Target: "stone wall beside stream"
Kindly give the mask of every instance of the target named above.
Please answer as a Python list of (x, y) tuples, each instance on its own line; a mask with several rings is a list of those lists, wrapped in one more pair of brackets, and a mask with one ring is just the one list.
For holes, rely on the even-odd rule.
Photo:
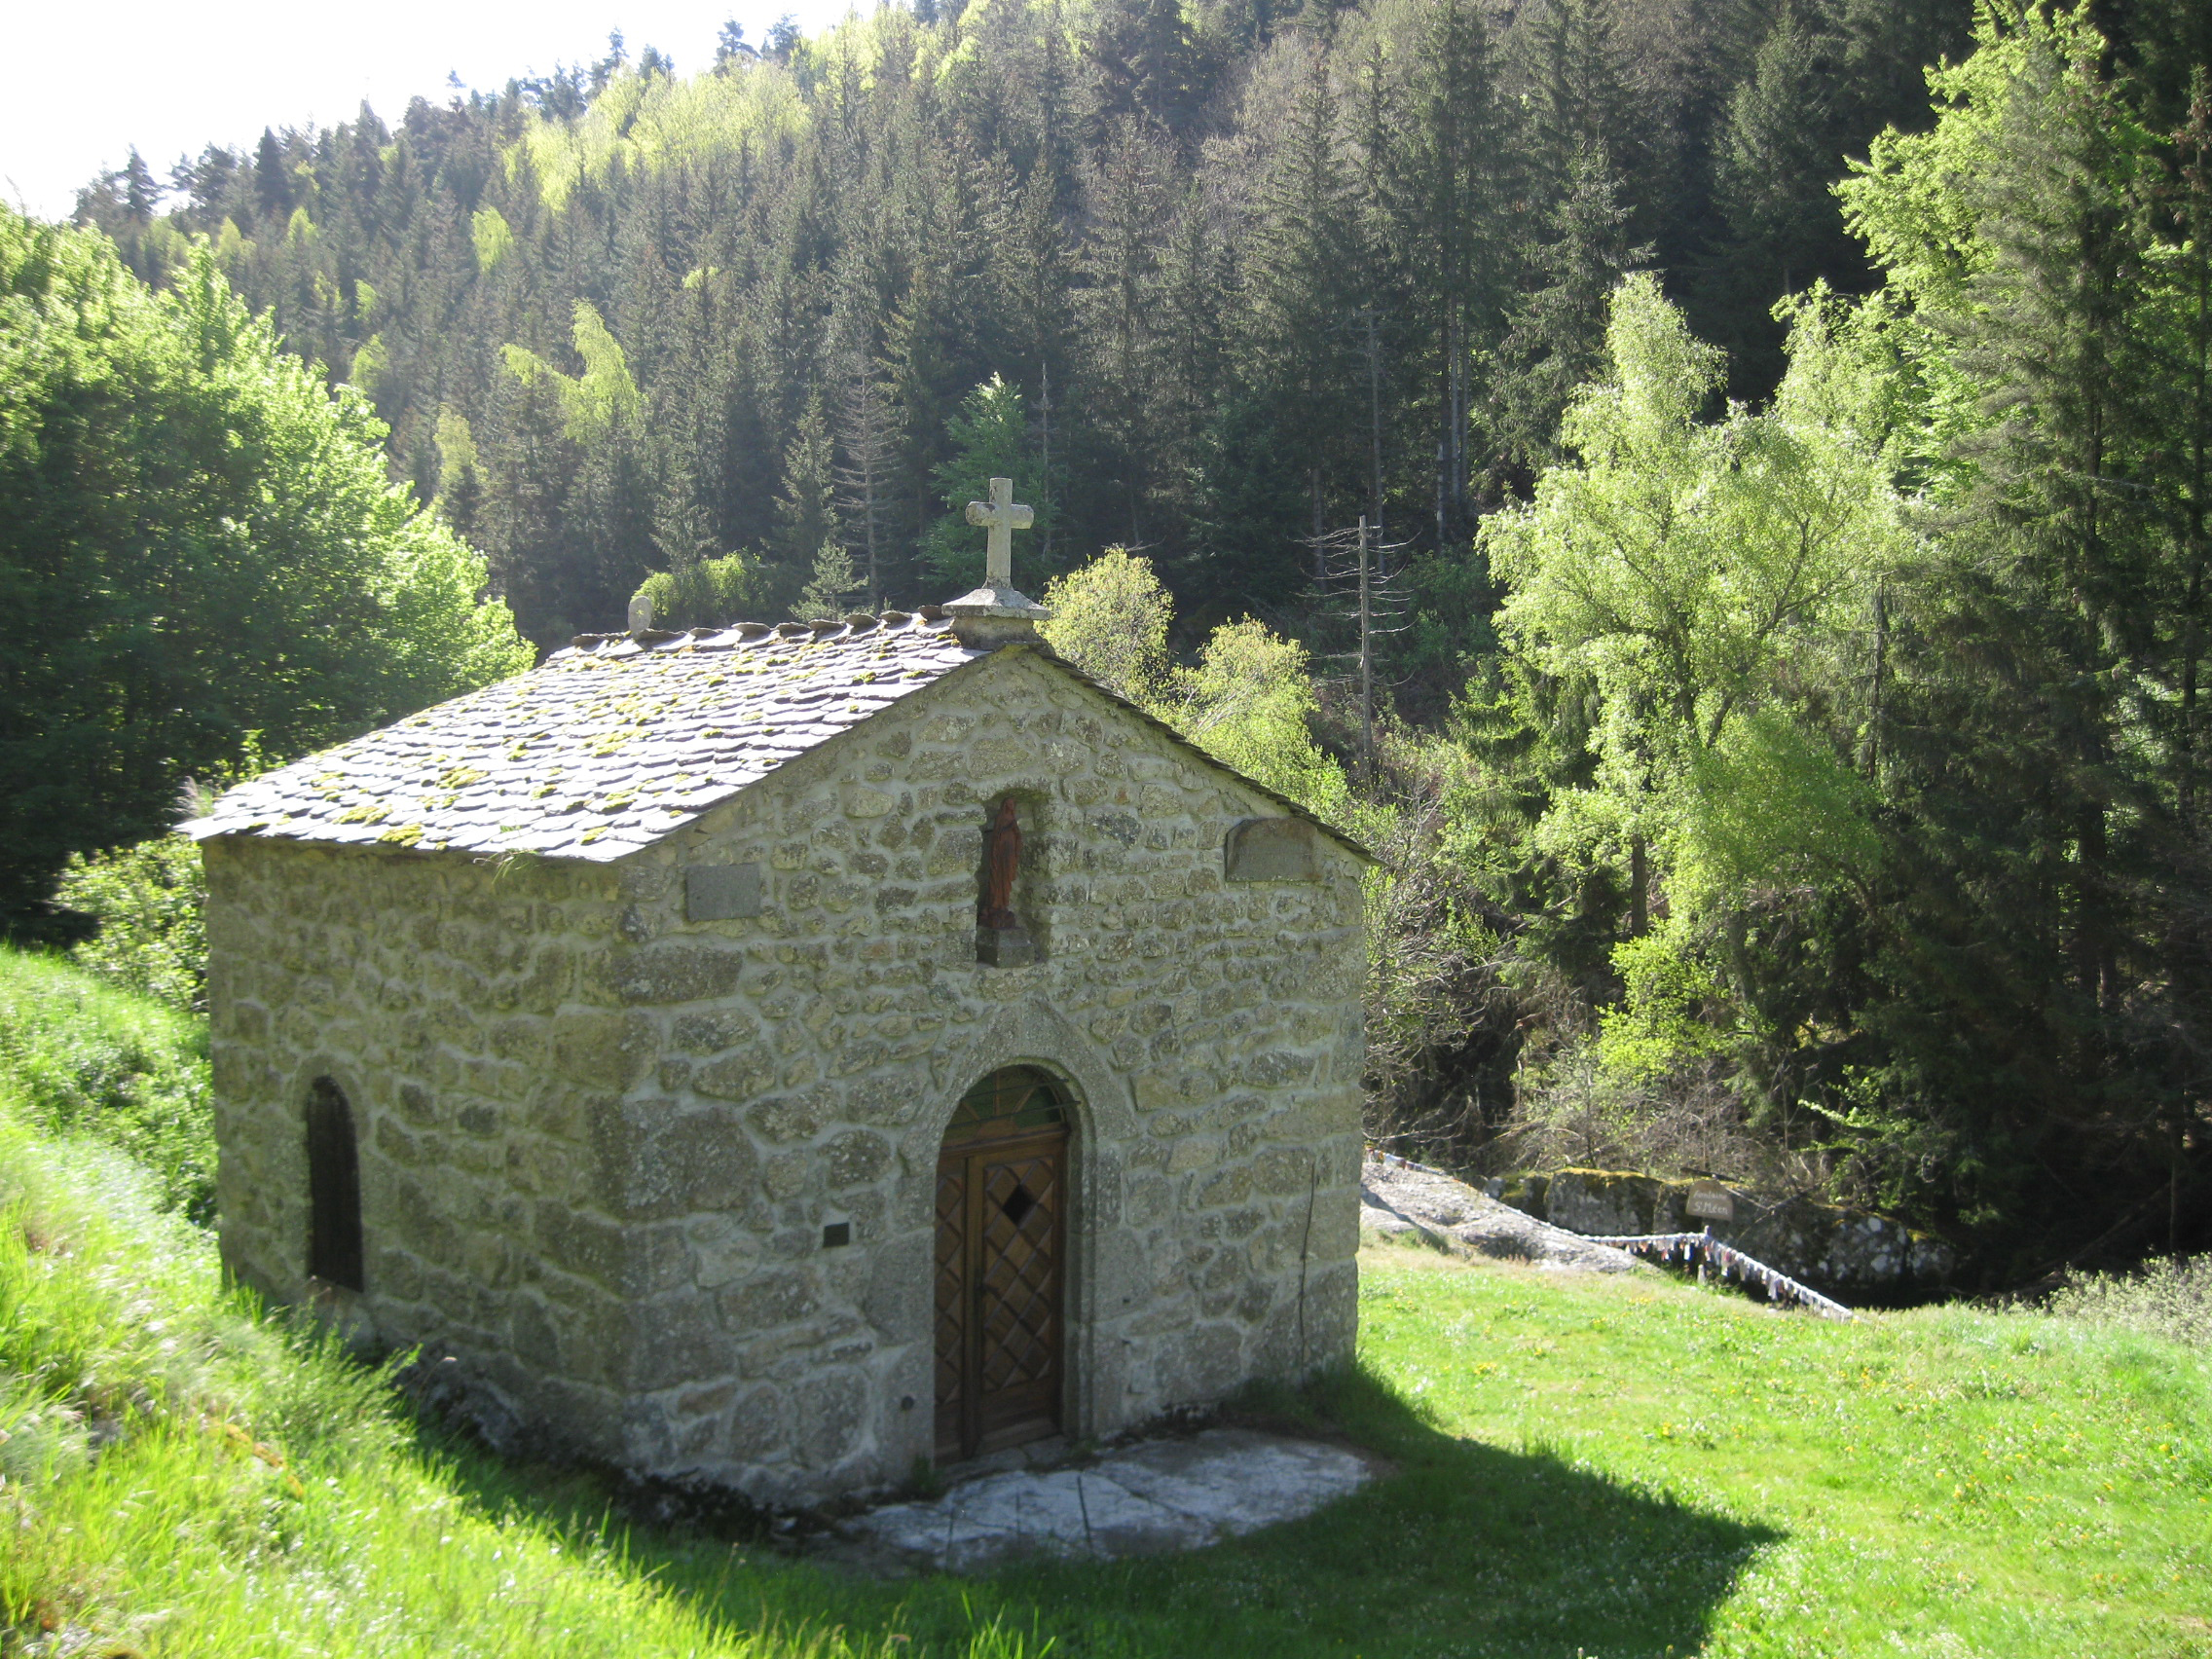
[(1628, 1172), (1568, 1168), (1549, 1174), (1520, 1174), (1492, 1183), (1493, 1196), (1523, 1212), (1580, 1235), (1608, 1236), (1700, 1231), (1709, 1225), (1717, 1239), (1845, 1303), (1917, 1300), (1941, 1290), (1954, 1267), (1954, 1253), (1942, 1240), (1872, 1212), (1825, 1205), (1801, 1198), (1771, 1199), (1731, 1187), (1736, 1217), (1730, 1222), (1709, 1222), (1688, 1214), (1687, 1202), (1695, 1182)]

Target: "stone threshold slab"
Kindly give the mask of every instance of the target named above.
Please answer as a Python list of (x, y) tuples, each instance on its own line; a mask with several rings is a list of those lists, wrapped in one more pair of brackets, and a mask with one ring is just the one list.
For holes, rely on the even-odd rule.
[(1342, 1446), (1239, 1428), (1210, 1428), (1187, 1438), (1154, 1440), (1116, 1450), (1084, 1467), (1014, 1469), (964, 1481), (935, 1499), (889, 1504), (839, 1525), (837, 1540), (820, 1549), (825, 1559), (864, 1570), (977, 1573), (1037, 1557), (1101, 1561), (1198, 1549), (1305, 1516), (1356, 1491), (1381, 1470), (1380, 1460)]

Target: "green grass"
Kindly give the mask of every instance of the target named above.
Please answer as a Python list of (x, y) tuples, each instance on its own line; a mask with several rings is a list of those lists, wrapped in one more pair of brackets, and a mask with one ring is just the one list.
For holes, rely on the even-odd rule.
[[(1544, 1447), (1568, 1466), (1761, 1534), (1746, 1572), (1705, 1612), (1703, 1637), (1676, 1650), (1719, 1655), (1871, 1653), (2125, 1656), (2212, 1655), (2212, 1354), (2199, 1346), (2034, 1314), (1930, 1309), (1830, 1323), (1666, 1281), (1554, 1278), (1505, 1267), (1425, 1272), (1389, 1264), (1365, 1275), (1362, 1345), (1381, 1380), (1422, 1405), (1437, 1427), (1498, 1447)], [(1587, 1557), (1576, 1583), (1591, 1602), (1644, 1575), (1644, 1562), (1599, 1550)], [(1663, 1642), (1609, 1636), (1584, 1643), (1592, 1653), (1664, 1653)]]
[[(546, 1656), (707, 1654), (827, 1659), (912, 1652), (895, 1602), (875, 1596), (847, 1634), (835, 1582), (703, 1537), (627, 1537), (588, 1480), (505, 1464), (412, 1421), (386, 1377), (221, 1288), (208, 1236), (155, 1210), (144, 1177), (119, 1153), (41, 1137), (0, 1115), (0, 1650), (181, 1655)], [(1044, 1644), (954, 1603), (935, 1609), (940, 1650), (983, 1659), (1023, 1659)]]
[(129, 1152), (152, 1174), (160, 1205), (204, 1222), (213, 1215), (215, 1163), (205, 1019), (103, 981), (61, 958), (0, 947), (0, 1072), (28, 1121), (45, 1129), (96, 1139)]
[(31, 1126), (20, 1096), (0, 1104), (0, 1653), (125, 1650), (145, 1655), (911, 1655), (1537, 1656), (1911, 1654), (2169, 1659), (2212, 1655), (2212, 1358), (2199, 1338), (2030, 1314), (1931, 1309), (1832, 1325), (1647, 1274), (1620, 1283), (1380, 1249), (1364, 1257), (1362, 1370), (1308, 1394), (1251, 1403), (1349, 1434), (1390, 1459), (1394, 1473), (1319, 1516), (1203, 1553), (1104, 1566), (1038, 1564), (983, 1581), (846, 1579), (752, 1543), (613, 1523), (605, 1489), (586, 1474), (502, 1461), (415, 1417), (387, 1380), (222, 1289), (208, 1235), (161, 1210), (162, 1186), (114, 1151)]

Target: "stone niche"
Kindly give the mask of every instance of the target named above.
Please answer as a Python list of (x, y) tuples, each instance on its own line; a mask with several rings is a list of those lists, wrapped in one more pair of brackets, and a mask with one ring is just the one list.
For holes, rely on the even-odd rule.
[(1319, 882), (1322, 878), (1322, 856), (1314, 827), (1303, 820), (1286, 817), (1244, 819), (1229, 830), (1225, 845), (1225, 879), (1234, 882)]

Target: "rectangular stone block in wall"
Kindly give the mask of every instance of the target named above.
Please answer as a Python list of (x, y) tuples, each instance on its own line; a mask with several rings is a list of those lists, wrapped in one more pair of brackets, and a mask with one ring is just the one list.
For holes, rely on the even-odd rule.
[(694, 865), (684, 870), (686, 919), (693, 923), (755, 918), (762, 914), (762, 885), (760, 866), (756, 863), (719, 865)]

